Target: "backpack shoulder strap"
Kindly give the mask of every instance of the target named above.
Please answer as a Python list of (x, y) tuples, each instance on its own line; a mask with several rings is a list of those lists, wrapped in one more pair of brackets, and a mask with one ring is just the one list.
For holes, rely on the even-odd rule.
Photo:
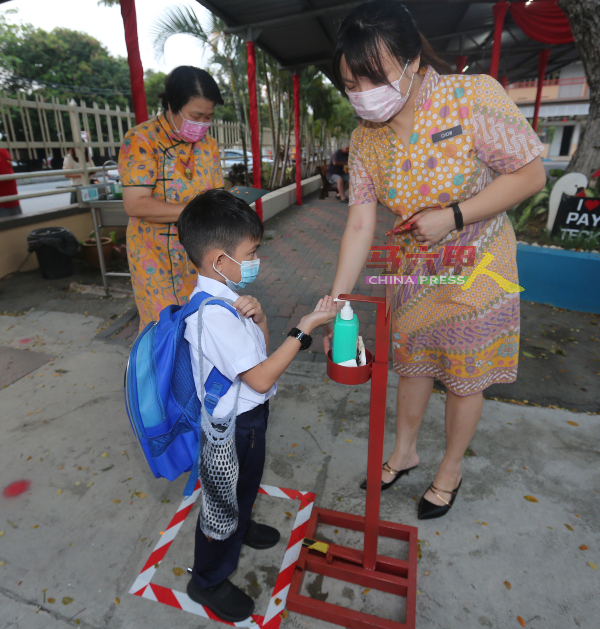
[[(202, 402), (208, 414), (212, 416), (213, 412), (220, 399), (226, 395), (232, 385), (232, 381), (225, 376), (214, 366), (204, 384), (204, 395)], [(233, 305), (232, 301), (226, 298), (217, 298), (203, 291), (196, 294), (190, 302), (190, 306), (198, 313), (198, 326), (199, 354), (202, 355), (201, 346), (201, 337), (203, 325), (202, 318), (203, 310), (206, 305), (219, 305), (230, 311), (239, 319), (239, 316)], [(200, 370), (200, 377), (203, 382), (203, 364), (201, 359)]]
[[(198, 311), (203, 301), (207, 300), (213, 296), (203, 291), (200, 291), (193, 296), (188, 305), (188, 309), (187, 316), (188, 316)], [(206, 303), (205, 305), (219, 305), (223, 307), (239, 318), (239, 316), (236, 310), (233, 306), (233, 302), (226, 298), (215, 297)]]

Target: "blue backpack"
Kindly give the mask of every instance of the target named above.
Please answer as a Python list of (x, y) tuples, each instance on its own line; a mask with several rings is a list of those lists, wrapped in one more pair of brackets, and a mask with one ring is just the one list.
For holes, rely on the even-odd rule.
[[(186, 497), (193, 493), (198, 477), (198, 467), (200, 448), (200, 426), (201, 406), (194, 380), (189, 344), (184, 337), (187, 317), (198, 311), (202, 302), (213, 296), (201, 291), (183, 306), (172, 305), (162, 310), (158, 320), (147, 325), (135, 341), (130, 354), (125, 373), (125, 402), (131, 425), (155, 478), (165, 477), (172, 482), (184, 472), (191, 471), (184, 493)], [(206, 395), (204, 401), (206, 410), (211, 416), (220, 398), (226, 394), (233, 383), (215, 368), (211, 370), (205, 384)], [(235, 308), (216, 298), (206, 303), (220, 305), (238, 316)]]

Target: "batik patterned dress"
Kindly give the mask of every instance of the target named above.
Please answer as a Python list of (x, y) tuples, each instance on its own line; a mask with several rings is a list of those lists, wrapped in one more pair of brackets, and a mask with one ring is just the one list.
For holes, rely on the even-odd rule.
[[(217, 141), (207, 134), (201, 141), (194, 144), (184, 142), (171, 128), (164, 113), (156, 118), (136, 126), (129, 130), (125, 136), (119, 155), (119, 170), (123, 187), (147, 187), (152, 189), (152, 197), (170, 203), (187, 203), (200, 193), (209, 189), (220, 188), (224, 186)], [(173, 223), (159, 224), (131, 217), (127, 229), (127, 250), (134, 294), (140, 317), (140, 329), (150, 322), (157, 319), (161, 310), (169, 304), (185, 304), (196, 285), (197, 272), (178, 240), (177, 229)], [(189, 180), (184, 171), (189, 168), (193, 175)]]
[[(350, 148), (350, 205), (360, 205), (378, 200), (397, 216), (394, 229), (406, 223), (420, 211), (433, 211), (470, 198), (489, 185), (496, 176), (514, 172), (540, 155), (544, 148), (534, 131), (497, 81), (486, 75), (440, 75), (429, 65), (419, 71), (425, 76), (415, 103), (415, 120), (409, 148), (405, 146), (388, 124), (363, 121), (353, 133)], [(479, 274), (467, 291), (458, 286), (398, 284), (391, 289), (393, 365), (400, 377), (438, 377), (452, 393), (463, 396), (476, 393), (495, 383), (508, 383), (516, 380), (519, 343), (519, 293), (508, 293), (491, 277)], [(433, 275), (470, 274), (487, 251), (495, 258), (486, 268), (518, 284), (515, 235), (508, 216), (504, 213), (452, 231), (440, 242), (427, 250), (429, 261), (408, 256), (423, 252), (409, 231), (391, 236), (389, 244), (399, 246), (398, 275)], [(476, 254), (469, 267), (448, 266), (447, 247), (474, 246)], [(462, 132), (440, 142), (433, 135), (460, 125)]]

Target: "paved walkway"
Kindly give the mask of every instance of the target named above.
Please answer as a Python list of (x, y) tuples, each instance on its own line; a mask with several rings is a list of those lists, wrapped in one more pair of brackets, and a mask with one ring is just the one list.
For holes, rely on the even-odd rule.
[[(331, 193), (327, 200), (317, 200), (314, 195), (305, 200), (305, 205), (291, 207), (266, 223), (266, 237), (260, 249), (261, 269), (254, 294), (261, 302), (270, 321), (271, 349), (275, 349), (285, 338), (287, 331), (297, 323), (300, 318), (313, 309), (320, 297), (330, 293), (335, 275), (340, 242), (345, 228), (349, 205), (340, 203)], [(375, 306), (368, 304), (354, 304), (360, 325), (360, 332), (369, 347), (373, 347), (375, 336)], [(384, 233), (393, 227), (394, 219), (390, 212), (381, 208), (378, 212), (378, 235), (376, 239), (384, 244), (388, 240)], [(309, 352), (298, 355), (300, 360), (324, 361), (322, 335), (317, 331), (313, 345)], [(385, 296), (384, 288), (366, 285), (366, 270), (364, 268), (355, 291), (359, 294)]]

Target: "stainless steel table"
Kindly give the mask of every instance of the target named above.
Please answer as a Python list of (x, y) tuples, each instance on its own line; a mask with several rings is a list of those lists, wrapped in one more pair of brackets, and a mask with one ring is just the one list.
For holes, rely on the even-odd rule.
[(104, 289), (107, 295), (109, 295), (109, 290), (107, 277), (131, 277), (131, 273), (107, 272), (101, 245), (101, 228), (106, 227), (127, 226), (129, 218), (124, 209), (124, 205), (122, 200), (91, 200), (89, 201), (80, 201), (80, 206), (89, 208), (91, 212), (96, 241), (98, 249), (100, 267)]

